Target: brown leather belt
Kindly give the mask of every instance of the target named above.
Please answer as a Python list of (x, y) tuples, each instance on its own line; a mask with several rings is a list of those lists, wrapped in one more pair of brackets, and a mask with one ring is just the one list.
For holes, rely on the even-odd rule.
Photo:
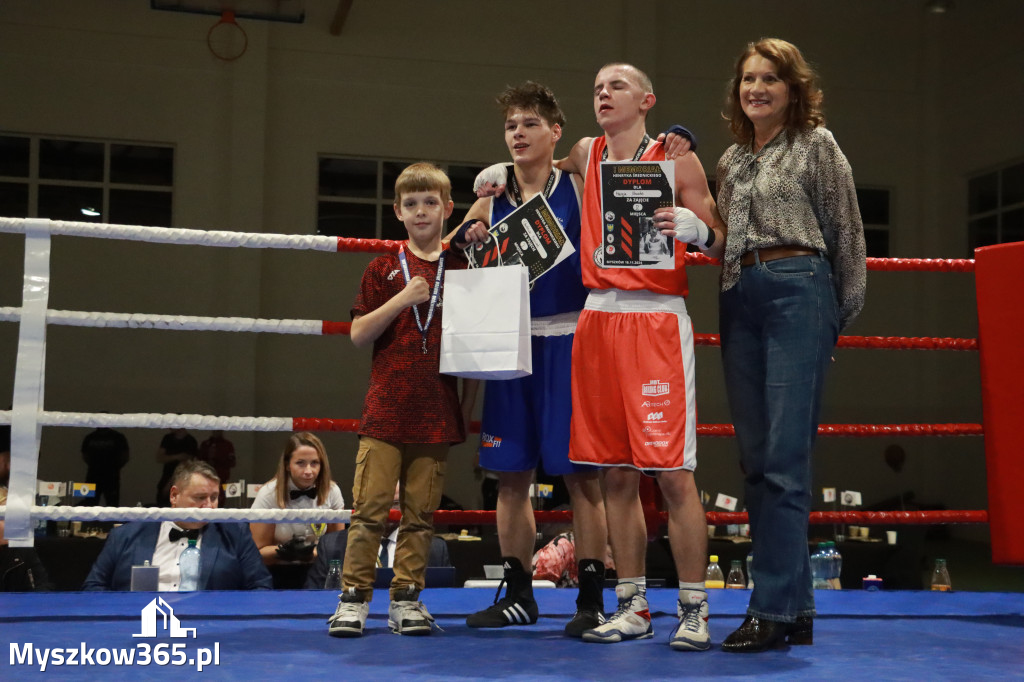
[(741, 258), (741, 266), (749, 266), (755, 264), (755, 253), (761, 262), (774, 260), (798, 256), (813, 255), (817, 255), (819, 251), (807, 247), (795, 246), (782, 246), (776, 247), (763, 248), (745, 253)]

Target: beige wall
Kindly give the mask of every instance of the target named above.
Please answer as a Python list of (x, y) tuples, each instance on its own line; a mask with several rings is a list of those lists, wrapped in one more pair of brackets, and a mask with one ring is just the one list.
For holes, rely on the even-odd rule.
[[(145, 0), (8, 0), (0, 4), (0, 131), (168, 143), (176, 149), (175, 223), (182, 227), (296, 233), (315, 230), (316, 156), (324, 153), (485, 163), (506, 157), (492, 96), (505, 86), (531, 77), (554, 88), (568, 113), (567, 140), (595, 133), (590, 94), (593, 73), (604, 62), (630, 59), (651, 73), (659, 99), (649, 121), (652, 131), (680, 121), (700, 133), (700, 156), (709, 175), (729, 140), (719, 114), (725, 82), (744, 42), (772, 34), (796, 42), (823, 73), (829, 124), (852, 164), (858, 184), (892, 190), (892, 255), (948, 258), (966, 256), (966, 175), (1024, 155), (1019, 112), (1024, 104), (1022, 46), (1012, 29), (1023, 24), (1024, 4), (1011, 0), (960, 4), (947, 16), (925, 15), (920, 1), (625, 2), (621, 0), (497, 3), (356, 2), (341, 37), (328, 34), (334, 1), (307, 0), (306, 22), (299, 25), (247, 21), (249, 52), (234, 64), (220, 63), (208, 53), (204, 39), (214, 17), (154, 11)], [(369, 351), (355, 350), (345, 338), (54, 328), (48, 330), (47, 409), (358, 418), (368, 373)], [(216, 249), (55, 238), (51, 308), (344, 320), (368, 256)], [(840, 350), (831, 376), (823, 420), (841, 423), (978, 422), (981, 418), (976, 354)], [(913, 489), (919, 500), (957, 508), (986, 506), (982, 439), (827, 439), (817, 449), (816, 484), (863, 490), (867, 503)], [(850, 335), (976, 336), (972, 275), (871, 273), (866, 309)], [(39, 472), (43, 479), (80, 478), (85, 472), (77, 453), (85, 429), (45, 429)], [(149, 501), (159, 471), (153, 460), (160, 432), (130, 430), (133, 457), (123, 476), (125, 502)], [(732, 440), (702, 439), (698, 483), (710, 491), (742, 495)], [(698, 385), (701, 422), (728, 422), (717, 349), (699, 348)], [(253, 480), (270, 477), (283, 435), (235, 433), (240, 475)], [(695, 268), (689, 303), (697, 332), (717, 331), (716, 271)], [(20, 306), (22, 238), (0, 234), (0, 305)], [(479, 504), (470, 445), (453, 451), (448, 493), (469, 508)], [(326, 434), (336, 479), (350, 496), (355, 438), (349, 434)], [(11, 395), (18, 325), (0, 323), (0, 395)], [(909, 455), (907, 470), (898, 476), (885, 468), (880, 455), (889, 442), (902, 442)]]

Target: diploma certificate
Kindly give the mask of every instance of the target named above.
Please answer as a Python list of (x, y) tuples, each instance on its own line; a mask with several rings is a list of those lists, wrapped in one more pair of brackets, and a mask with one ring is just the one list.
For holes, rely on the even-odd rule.
[(674, 163), (666, 161), (644, 162), (643, 161), (601, 162), (602, 247), (595, 257), (600, 267), (609, 268), (673, 269), (675, 265), (675, 239), (662, 235), (654, 225), (653, 215), (657, 208), (674, 206)]
[(527, 267), (531, 283), (576, 251), (543, 194), (537, 194), (488, 230), (491, 236), (488, 242), (474, 244), (465, 250), (470, 267), (492, 267), (504, 265), (520, 264)]

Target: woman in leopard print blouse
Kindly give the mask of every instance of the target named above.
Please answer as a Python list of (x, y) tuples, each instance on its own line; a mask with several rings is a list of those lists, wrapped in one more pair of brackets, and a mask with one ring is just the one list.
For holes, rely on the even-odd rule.
[(782, 643), (811, 644), (815, 609), (807, 542), (808, 516), (811, 505), (811, 456), (817, 430), (824, 377), (840, 330), (854, 320), (863, 305), (866, 277), (864, 234), (850, 166), (824, 123), (817, 77), (794, 45), (776, 38), (748, 45), (737, 62), (726, 107), (735, 142), (717, 164), (718, 206), (728, 226), (721, 281), (720, 306), (721, 348), (728, 399), (738, 441), (753, 542), (753, 590), (744, 623), (722, 643), (725, 651), (760, 651)]

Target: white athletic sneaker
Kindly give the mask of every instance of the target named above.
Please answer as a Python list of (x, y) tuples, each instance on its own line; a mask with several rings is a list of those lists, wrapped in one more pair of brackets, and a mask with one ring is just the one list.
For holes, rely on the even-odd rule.
[(329, 635), (337, 637), (357, 637), (362, 636), (369, 609), (368, 603), (364, 602), (353, 587), (341, 594), (335, 614), (328, 619), (329, 629)]
[(673, 649), (687, 651), (701, 651), (708, 650), (711, 646), (710, 637), (708, 627), (709, 609), (707, 600), (704, 599), (697, 603), (684, 604), (681, 600), (677, 601), (677, 614), (679, 618), (679, 623), (669, 643)]
[(640, 595), (636, 584), (627, 582), (616, 585), (616, 595), (618, 599), (618, 610), (604, 624), (583, 633), (582, 638), (586, 642), (614, 643), (629, 639), (644, 639), (654, 636), (646, 597)]
[(420, 636), (431, 634), (431, 625), (438, 627), (422, 602), (417, 601), (414, 593), (408, 592), (396, 594), (397, 599), (391, 601), (389, 607), (389, 619), (388, 624), (391, 632), (404, 635)]

